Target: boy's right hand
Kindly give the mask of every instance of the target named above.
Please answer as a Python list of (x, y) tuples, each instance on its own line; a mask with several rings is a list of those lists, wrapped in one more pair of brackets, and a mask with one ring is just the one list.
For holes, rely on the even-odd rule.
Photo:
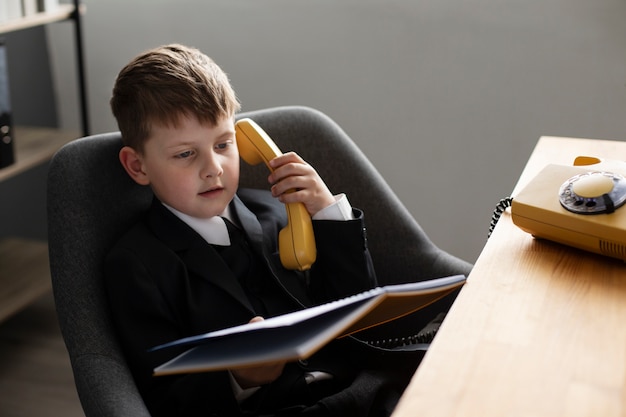
[(303, 203), (311, 217), (319, 211), (335, 203), (336, 201), (333, 195), (315, 169), (294, 152), (288, 152), (271, 160), (269, 163), (274, 171), (269, 175), (268, 180), (271, 185), (271, 191), (273, 196), (278, 198), (283, 204), (294, 203)]
[[(286, 362), (282, 361), (269, 364), (246, 368), (234, 369), (230, 371), (232, 375), (242, 389), (250, 388), (268, 384), (276, 380), (282, 373)], [(263, 320), (263, 317), (257, 316), (250, 320), (250, 323), (257, 322)]]

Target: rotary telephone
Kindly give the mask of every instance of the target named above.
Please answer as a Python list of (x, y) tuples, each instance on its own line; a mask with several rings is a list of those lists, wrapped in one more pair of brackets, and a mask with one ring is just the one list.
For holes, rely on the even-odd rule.
[(548, 165), (512, 200), (511, 207), (512, 221), (520, 228), (536, 237), (547, 239), (592, 252), (616, 258), (626, 261), (626, 208), (621, 208), (626, 202), (626, 162), (579, 155), (575, 160), (572, 166)]
[[(286, 269), (304, 271), (310, 269), (316, 258), (316, 249), (311, 217), (302, 203), (289, 203), (285, 205), (289, 223), (279, 233), (279, 252), (281, 262)], [(252, 120), (247, 117), (236, 122), (235, 127), (237, 144), (241, 158), (250, 165), (256, 165), (262, 162), (272, 171), (268, 161), (283, 154), (266, 132)]]

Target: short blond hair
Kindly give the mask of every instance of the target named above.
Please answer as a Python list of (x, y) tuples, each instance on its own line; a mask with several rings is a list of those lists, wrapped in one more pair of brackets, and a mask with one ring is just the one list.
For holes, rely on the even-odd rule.
[(195, 117), (202, 123), (216, 124), (224, 117), (232, 117), (239, 110), (240, 106), (226, 74), (211, 58), (195, 48), (177, 44), (170, 44), (151, 49), (137, 56), (121, 70), (116, 79), (110, 104), (125, 144), (142, 153), (144, 144), (150, 135), (152, 125), (177, 126), (182, 116)]

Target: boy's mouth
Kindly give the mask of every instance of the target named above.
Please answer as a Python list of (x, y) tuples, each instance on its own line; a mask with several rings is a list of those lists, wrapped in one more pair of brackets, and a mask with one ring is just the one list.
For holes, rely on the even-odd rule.
[(211, 197), (221, 193), (224, 189), (224, 187), (214, 187), (212, 188), (207, 190), (199, 193), (200, 196), (205, 197)]

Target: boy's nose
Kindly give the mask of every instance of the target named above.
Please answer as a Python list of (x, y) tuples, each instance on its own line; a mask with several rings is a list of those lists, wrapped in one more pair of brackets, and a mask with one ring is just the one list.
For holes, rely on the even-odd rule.
[(203, 178), (210, 177), (215, 177), (220, 175), (223, 171), (220, 163), (218, 159), (215, 155), (209, 154), (205, 157), (202, 172), (201, 170), (201, 175)]

